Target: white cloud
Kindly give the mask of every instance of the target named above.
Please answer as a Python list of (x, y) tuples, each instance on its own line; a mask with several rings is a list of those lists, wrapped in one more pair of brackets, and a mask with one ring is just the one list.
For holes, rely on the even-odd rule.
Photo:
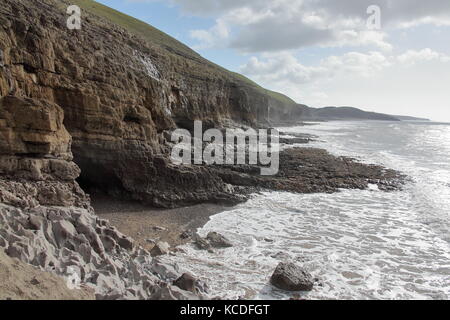
[[(410, 50), (399, 55), (393, 55), (375, 51), (367, 53), (355, 52), (349, 52), (339, 56), (330, 56), (313, 65), (302, 64), (292, 53), (286, 52), (279, 54), (264, 54), (259, 57), (251, 57), (247, 63), (239, 69), (242, 73), (266, 87), (286, 94), (298, 102), (308, 104), (312, 106), (339, 105), (349, 105), (392, 113), (392, 107), (397, 107), (400, 112), (412, 114), (405, 108), (423, 107), (427, 99), (436, 106), (441, 106), (446, 101), (450, 101), (450, 93), (446, 88), (446, 84), (450, 79), (450, 60), (447, 55), (428, 49), (414, 51)], [(418, 113), (412, 113), (418, 115), (426, 115)]]
[(298, 59), (288, 52), (274, 54), (266, 54), (260, 59), (252, 56), (246, 65), (241, 66), (240, 72), (254, 79), (259, 82), (269, 84), (283, 83), (283, 86), (287, 82), (294, 85), (300, 85), (317, 81), (330, 80), (340, 74), (350, 74), (368, 77), (392, 64), (381, 52), (370, 52), (366, 54), (357, 52), (349, 52), (341, 56), (330, 56), (322, 60), (315, 66), (304, 66)]
[(223, 42), (227, 40), (229, 36), (229, 31), (227, 26), (222, 20), (218, 20), (215, 26), (214, 26), (208, 30), (201, 30), (203, 29), (195, 30), (190, 30), (190, 36), (195, 39), (199, 41), (198, 45), (193, 48), (197, 50), (214, 47), (219, 47)]
[(434, 51), (429, 48), (426, 48), (419, 51), (409, 50), (401, 55), (398, 56), (397, 59), (402, 64), (410, 66), (420, 62), (427, 61), (431, 61), (436, 60), (442, 62), (450, 62), (450, 56)]
[[(355, 47), (371, 47), (387, 51), (393, 48), (386, 40), (388, 31), (393, 28), (406, 28), (421, 24), (450, 25), (450, 0), (431, 0), (427, 1), (419, 0), (377, 0), (374, 4), (374, 0), (250, 0), (170, 0), (181, 6), (184, 11), (196, 15), (208, 16), (217, 19), (216, 28), (236, 29), (232, 37), (225, 42), (220, 42), (221, 45), (227, 45), (244, 52), (266, 52), (302, 48), (311, 46), (332, 47), (350, 46)], [(368, 30), (366, 24), (368, 17), (367, 8), (376, 3), (381, 9), (382, 30)], [(215, 37), (214, 30), (196, 30), (190, 34), (200, 42), (201, 47), (208, 47), (215, 44), (210, 40)]]

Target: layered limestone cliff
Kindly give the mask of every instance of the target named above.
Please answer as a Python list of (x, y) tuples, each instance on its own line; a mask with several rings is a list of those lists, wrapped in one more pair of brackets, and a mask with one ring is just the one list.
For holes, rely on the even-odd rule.
[[(6, 143), (11, 149), (8, 155), (39, 156), (44, 148), (49, 153), (65, 153), (50, 141), (41, 142), (39, 130), (25, 138), (20, 130), (27, 123), (20, 123), (24, 112), (39, 112), (37, 105), (44, 107), (43, 114), (53, 108), (57, 111), (55, 117), (64, 117), (65, 130), (47, 135), (44, 139), (65, 142), (71, 137), (74, 160), (81, 169), (80, 184), (89, 191), (101, 190), (117, 196), (132, 198), (160, 206), (169, 206), (211, 200), (236, 201), (229, 188), (216, 176), (205, 168), (173, 167), (167, 159), (166, 132), (177, 127), (191, 129), (194, 120), (202, 120), (205, 126), (221, 127), (237, 123), (251, 125), (267, 122), (270, 105), (283, 104), (267, 94), (260, 88), (207, 61), (166, 35), (166, 42), (155, 36), (155, 41), (137, 34), (92, 13), (104, 13), (95, 2), (83, 0), (70, 2), (82, 6), (82, 30), (69, 30), (66, 26), (68, 2), (53, 0), (3, 0), (0, 11), (0, 91), (2, 102), (0, 113), (0, 127), (3, 133), (1, 147)], [(18, 120), (17, 126), (12, 126), (8, 117)], [(132, 18), (113, 12), (120, 17)], [(28, 108), (26, 102), (34, 106)]]

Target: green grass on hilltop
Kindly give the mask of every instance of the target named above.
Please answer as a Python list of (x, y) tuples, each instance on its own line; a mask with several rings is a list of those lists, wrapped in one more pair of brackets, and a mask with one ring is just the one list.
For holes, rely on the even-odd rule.
[(155, 43), (167, 49), (172, 49), (183, 54), (194, 57), (200, 57), (197, 53), (182, 43), (150, 25), (135, 18), (122, 13), (116, 10), (92, 0), (71, 0), (71, 3), (75, 4), (95, 15), (97, 15), (108, 20), (134, 34), (139, 36), (153, 43)]

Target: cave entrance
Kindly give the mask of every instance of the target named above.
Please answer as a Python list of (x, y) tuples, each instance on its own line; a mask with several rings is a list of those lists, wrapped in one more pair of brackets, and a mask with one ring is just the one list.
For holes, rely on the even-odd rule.
[(82, 189), (91, 196), (91, 200), (95, 201), (96, 198), (105, 196), (123, 199), (129, 198), (128, 194), (124, 188), (121, 180), (117, 176), (113, 169), (113, 165), (107, 163), (97, 162), (92, 159), (81, 156), (75, 152), (73, 152), (74, 156), (74, 162), (81, 168), (81, 174), (76, 180)]

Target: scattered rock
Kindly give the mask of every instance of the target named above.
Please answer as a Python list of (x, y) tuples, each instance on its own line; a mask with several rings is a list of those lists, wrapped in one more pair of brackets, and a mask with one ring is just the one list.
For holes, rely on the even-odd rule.
[(208, 289), (208, 288), (207, 284), (202, 281), (195, 278), (192, 274), (188, 273), (184, 273), (183, 275), (173, 282), (173, 285), (176, 286), (181, 289), (192, 293), (197, 294), (207, 293)]
[(220, 234), (216, 232), (209, 232), (206, 238), (209, 242), (212, 247), (217, 248), (228, 248), (233, 246), (232, 244), (227, 238)]
[(193, 236), (193, 232), (189, 230), (187, 230), (180, 234), (180, 238), (183, 239), (188, 239), (192, 237)]
[(196, 233), (193, 236), (193, 242), (197, 247), (198, 249), (203, 250), (211, 250), (211, 244), (205, 239), (200, 236)]
[(314, 281), (311, 275), (306, 271), (296, 265), (292, 263), (287, 262), (283, 262), (278, 265), (271, 278), (271, 283), (276, 287), (283, 290), (290, 291), (311, 291), (314, 285)]
[[(96, 299), (148, 299), (159, 290), (161, 281), (172, 281), (180, 277), (181, 273), (176, 266), (168, 265), (158, 265), (157, 259), (152, 259), (150, 253), (143, 249), (132, 245), (132, 240), (121, 234), (107, 222), (98, 223), (93, 211), (77, 208), (47, 207), (43, 206), (31, 209), (19, 209), (0, 203), (0, 222), (2, 226), (0, 230), (0, 246), (6, 249), (6, 253), (11, 257), (15, 257), (26, 263), (47, 271), (66, 277), (94, 290)], [(39, 278), (28, 277), (27, 284), (40, 288), (46, 284)], [(185, 298), (194, 294), (185, 292), (180, 289), (174, 296)], [(0, 179), (0, 195), (2, 185)], [(16, 194), (21, 188), (16, 188)]]
[(53, 223), (52, 228), (55, 235), (55, 239), (59, 246), (62, 246), (64, 241), (67, 239), (71, 239), (76, 235), (76, 231), (74, 225), (69, 222), (65, 220), (61, 220)]
[(189, 273), (184, 273), (181, 277), (174, 281), (173, 284), (174, 285), (186, 291), (189, 291), (195, 293), (196, 291), (196, 287), (195, 287), (197, 279), (192, 275)]
[(167, 228), (166, 228), (159, 226), (153, 226), (152, 230), (153, 229), (155, 231), (167, 231)]
[(186, 251), (184, 249), (177, 247), (173, 249), (173, 252), (176, 253), (181, 253), (186, 254)]
[(157, 242), (150, 252), (151, 256), (156, 257), (156, 256), (165, 255), (169, 253), (170, 246), (167, 242), (163, 242), (159, 241), (160, 242)]
[(163, 263), (158, 259), (157, 258), (152, 261), (150, 269), (152, 273), (159, 277), (159, 278), (163, 280), (172, 281), (180, 277), (181, 272), (179, 267), (178, 264), (171, 264)]

